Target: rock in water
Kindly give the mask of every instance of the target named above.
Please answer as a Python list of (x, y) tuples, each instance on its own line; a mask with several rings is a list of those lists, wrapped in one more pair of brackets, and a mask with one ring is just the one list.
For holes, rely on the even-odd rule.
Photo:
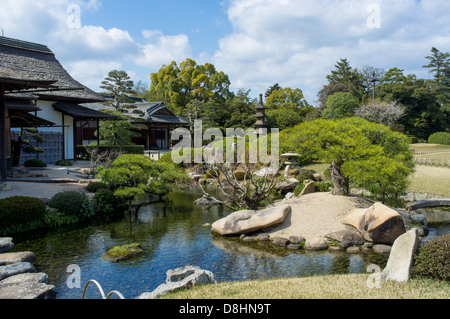
[(222, 203), (222, 202), (213, 197), (205, 195), (205, 196), (194, 201), (194, 204), (198, 206), (206, 206), (221, 205)]
[(263, 228), (269, 227), (283, 222), (291, 210), (290, 205), (280, 205), (259, 211), (247, 210), (235, 212), (224, 218), (219, 220), (212, 224), (212, 231), (213, 231), (221, 235), (235, 235), (251, 233)]
[(166, 276), (166, 283), (159, 286), (153, 291), (149, 293), (144, 293), (140, 295), (137, 299), (154, 299), (158, 297), (166, 294), (170, 292), (189, 288), (195, 286), (209, 284), (213, 284), (217, 283), (213, 273), (195, 266), (187, 266), (185, 267), (179, 268), (172, 270), (167, 271)]
[(391, 280), (401, 282), (408, 281), (410, 277), (410, 272), (413, 262), (413, 257), (419, 246), (420, 242), (417, 229), (413, 229), (397, 238), (393, 244), (386, 268), (382, 271), (381, 276), (381, 280)]
[(114, 247), (107, 252), (103, 254), (102, 258), (106, 261), (112, 262), (115, 263), (124, 260), (128, 259), (133, 258), (143, 253), (143, 251), (138, 244), (133, 244)]

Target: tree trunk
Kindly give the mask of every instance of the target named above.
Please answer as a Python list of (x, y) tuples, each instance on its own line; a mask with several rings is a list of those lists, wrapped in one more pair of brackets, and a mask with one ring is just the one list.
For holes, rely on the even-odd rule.
[(339, 164), (334, 161), (333, 161), (330, 166), (329, 168), (334, 188), (333, 189), (333, 195), (344, 196), (348, 196), (349, 194), (349, 182), (348, 178), (343, 175), (341, 171), (341, 165), (343, 164)]

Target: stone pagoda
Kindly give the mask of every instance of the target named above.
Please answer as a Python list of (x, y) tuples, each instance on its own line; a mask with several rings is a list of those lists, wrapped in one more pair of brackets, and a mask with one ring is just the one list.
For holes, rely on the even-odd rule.
[(256, 116), (257, 120), (255, 124), (256, 132), (257, 135), (262, 135), (267, 134), (267, 131), (262, 130), (267, 128), (265, 109), (266, 111), (267, 109), (263, 103), (263, 96), (264, 95), (260, 94), (260, 100), (258, 104), (256, 105), (255, 110), (256, 108), (256, 113), (255, 118)]

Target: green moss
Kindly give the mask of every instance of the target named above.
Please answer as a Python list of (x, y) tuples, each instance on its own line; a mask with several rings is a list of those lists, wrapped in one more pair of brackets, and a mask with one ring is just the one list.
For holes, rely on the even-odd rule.
[(138, 243), (134, 243), (130, 244), (121, 246), (117, 246), (111, 249), (103, 255), (103, 259), (107, 261), (113, 262), (117, 262), (135, 257), (143, 253), (143, 251)]

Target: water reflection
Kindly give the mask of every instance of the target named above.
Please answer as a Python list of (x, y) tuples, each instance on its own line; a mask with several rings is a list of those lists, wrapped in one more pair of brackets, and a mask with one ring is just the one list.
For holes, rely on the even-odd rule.
[[(193, 205), (194, 200), (202, 196), (200, 191), (175, 192), (169, 196), (168, 202), (153, 204), (143, 208), (136, 214), (126, 214), (119, 220), (84, 227), (80, 229), (65, 229), (57, 232), (28, 234), (26, 238), (14, 238), (15, 251), (34, 251), (38, 256), (37, 269), (48, 274), (50, 283), (56, 286), (59, 299), (81, 299), (83, 285), (90, 279), (96, 279), (106, 291), (118, 290), (128, 299), (135, 298), (144, 292), (148, 292), (165, 282), (167, 270), (189, 265), (195, 265), (213, 272), (219, 281), (235, 281), (268, 278), (320, 275), (342, 273), (365, 273), (368, 266), (374, 263), (384, 268), (387, 261), (387, 256), (372, 254), (351, 255), (344, 252), (327, 252), (291, 251), (278, 247), (274, 248), (260, 243), (241, 243), (239, 239), (216, 237), (212, 235), (209, 228), (201, 227), (206, 223), (211, 223), (229, 214), (228, 210), (220, 206), (201, 208)], [(141, 244), (145, 252), (141, 257), (115, 264), (104, 261), (101, 257), (103, 253), (115, 246), (137, 242)], [(67, 266), (77, 264), (81, 269), (81, 289), (69, 289), (66, 284), (68, 279)], [(101, 295), (93, 288), (88, 290), (87, 299), (98, 299)], [(216, 198), (221, 195), (212, 193)]]

